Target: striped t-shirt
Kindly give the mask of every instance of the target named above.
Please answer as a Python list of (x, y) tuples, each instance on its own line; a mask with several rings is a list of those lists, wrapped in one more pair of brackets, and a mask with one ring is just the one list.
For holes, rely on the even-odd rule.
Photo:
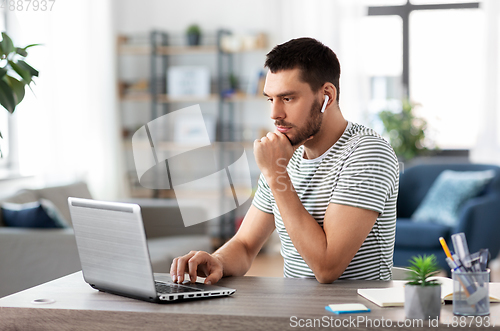
[[(380, 214), (364, 242), (340, 278), (376, 280), (390, 280), (395, 236), (396, 209), (399, 181), (399, 169), (397, 159), (392, 148), (379, 134), (364, 126), (349, 122), (343, 134), (336, 143), (317, 159), (303, 159), (304, 147), (298, 147), (286, 168), (298, 196), (306, 210), (313, 216), (321, 227), (328, 204), (333, 203), (373, 210)], [(287, 232), (271, 190), (262, 174), (258, 183), (258, 187), (252, 204), (262, 211), (274, 214), (275, 225), (281, 241), (281, 253), (284, 259), (284, 276), (294, 278), (315, 277), (313, 272), (295, 248)]]

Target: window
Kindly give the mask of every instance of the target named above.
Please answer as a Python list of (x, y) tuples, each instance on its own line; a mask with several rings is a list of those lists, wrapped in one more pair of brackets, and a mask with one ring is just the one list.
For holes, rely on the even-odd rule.
[(400, 106), (400, 101), (404, 94), (401, 83), (402, 75), (402, 52), (403, 48), (402, 19), (398, 16), (368, 16), (363, 18), (361, 26), (363, 39), (361, 42), (362, 47), (363, 71), (369, 78), (369, 102), (367, 106), (367, 124), (378, 132), (382, 133), (383, 129), (382, 123), (378, 120), (377, 113), (383, 110), (398, 110)]
[(482, 71), (484, 52), (482, 24), (484, 14), (481, 10), (467, 9), (460, 10), (448, 10), (414, 11), (410, 17), (410, 97), (420, 103), (421, 116), (427, 119), (433, 137), (439, 147), (443, 149), (467, 149), (475, 146), (480, 124), (480, 120), (483, 85)]
[[(421, 106), (416, 109), (417, 115), (425, 118), (429, 125), (428, 136), (440, 149), (468, 149), (475, 146), (481, 119), (478, 115), (482, 109), (483, 85), (482, 67), (484, 56), (484, 31), (481, 23), (484, 19), (484, 14), (477, 1), (439, 0), (410, 0), (402, 4), (388, 4), (384, 1), (370, 1), (367, 20), (372, 20), (371, 26), (364, 28), (370, 48), (366, 50), (364, 56), (369, 67), (365, 71), (370, 79), (371, 100), (369, 106), (370, 113), (374, 114), (384, 108), (389, 110), (394, 104), (390, 102), (399, 94), (409, 95), (410, 99)], [(392, 47), (397, 44), (401, 46), (402, 51), (397, 51)], [(380, 59), (374, 53), (384, 55), (388, 61)], [(396, 78), (402, 77), (399, 90)], [(395, 20), (401, 20), (402, 24), (396, 27)], [(402, 63), (402, 71), (398, 70)]]

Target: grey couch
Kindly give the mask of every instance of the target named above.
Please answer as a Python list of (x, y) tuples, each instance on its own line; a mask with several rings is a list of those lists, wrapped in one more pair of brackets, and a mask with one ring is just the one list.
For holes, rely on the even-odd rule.
[[(20, 291), (63, 276), (81, 269), (72, 228), (58, 229), (34, 229), (6, 227), (2, 221), (0, 212), (0, 297)], [(211, 240), (205, 223), (200, 224), (184, 228), (178, 204), (173, 200), (136, 199), (127, 201), (138, 203), (141, 207), (148, 244), (154, 272), (168, 272), (173, 258), (185, 254), (191, 250), (200, 250), (211, 251), (212, 247)], [(20, 191), (13, 195), (0, 200), (0, 205), (4, 202), (19, 203), (26, 203), (43, 199), (50, 200), (58, 209), (64, 218), (70, 222), (70, 215), (67, 201), (68, 197), (92, 198), (86, 184), (82, 182), (77, 182), (69, 185), (39, 189), (28, 189)], [(199, 214), (201, 219), (204, 219), (204, 210), (194, 204), (191, 211)]]

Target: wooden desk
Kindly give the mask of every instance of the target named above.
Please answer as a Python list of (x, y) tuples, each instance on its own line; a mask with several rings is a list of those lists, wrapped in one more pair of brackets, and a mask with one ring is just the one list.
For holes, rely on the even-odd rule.
[[(328, 329), (334, 329), (336, 325), (342, 329), (354, 327), (364, 330), (403, 329), (395, 323), (405, 323), (404, 307), (392, 308), (380, 308), (357, 294), (357, 288), (390, 287), (392, 282), (374, 281), (337, 281), (332, 284), (325, 285), (311, 279), (298, 279), (246, 277), (223, 278), (218, 284), (238, 289), (234, 296), (187, 302), (160, 304), (154, 304), (99, 292), (93, 289), (84, 282), (81, 271), (53, 281), (0, 299), (0, 330), (198, 330), (276, 330), (299, 329), (318, 318), (316, 326), (324, 326)], [(362, 303), (371, 309), (371, 313), (344, 315), (335, 315), (323, 309), (326, 305), (334, 303), (356, 303)], [(429, 326), (427, 321), (416, 329), (422, 330), (451, 329), (452, 325), (447, 326), (444, 322), (453, 322), (452, 305), (442, 306), (440, 328)], [(491, 304), (490, 323), (500, 326), (500, 304)], [(48, 298), (56, 300), (53, 304), (37, 305), (30, 303), (35, 299)], [(168, 279), (169, 275), (161, 275)], [(371, 319), (371, 324), (365, 319)]]

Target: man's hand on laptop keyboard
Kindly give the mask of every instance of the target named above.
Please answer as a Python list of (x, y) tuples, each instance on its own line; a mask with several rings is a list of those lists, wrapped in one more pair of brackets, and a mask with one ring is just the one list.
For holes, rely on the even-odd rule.
[(206, 277), (205, 284), (214, 284), (222, 278), (223, 274), (223, 264), (218, 258), (204, 251), (191, 251), (191, 252), (183, 256), (174, 259), (171, 266), (170, 273), (173, 281), (177, 283), (182, 283), (184, 280), (184, 275), (186, 271), (189, 275), (191, 282), (196, 282), (197, 276)]

